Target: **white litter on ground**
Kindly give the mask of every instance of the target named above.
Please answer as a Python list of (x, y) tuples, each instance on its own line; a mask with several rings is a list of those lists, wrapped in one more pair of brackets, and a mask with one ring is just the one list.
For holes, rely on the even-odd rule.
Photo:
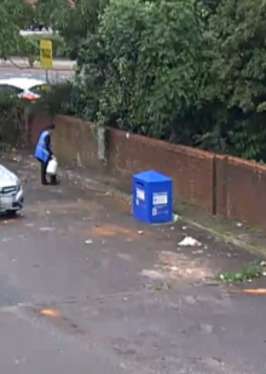
[(180, 219), (179, 215), (175, 214), (174, 213), (172, 219), (174, 224), (175, 223), (179, 220), (179, 217)]
[(195, 239), (191, 237), (188, 236), (186, 237), (177, 245), (185, 247), (190, 247), (201, 246), (201, 243)]

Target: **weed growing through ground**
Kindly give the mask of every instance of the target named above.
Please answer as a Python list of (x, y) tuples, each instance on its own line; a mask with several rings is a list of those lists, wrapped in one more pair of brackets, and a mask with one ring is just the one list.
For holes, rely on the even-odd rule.
[(242, 266), (238, 271), (222, 272), (218, 273), (215, 277), (216, 282), (217, 281), (222, 281), (230, 283), (251, 281), (251, 280), (259, 278), (266, 275), (266, 273), (265, 264), (261, 262), (252, 262)]

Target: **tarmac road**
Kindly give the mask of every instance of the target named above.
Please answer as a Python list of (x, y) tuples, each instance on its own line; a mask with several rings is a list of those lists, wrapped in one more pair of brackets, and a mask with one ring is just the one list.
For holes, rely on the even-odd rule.
[[(122, 373), (133, 374), (214, 374), (218, 373), (235, 374), (265, 374), (266, 325), (265, 321), (266, 309), (265, 298), (231, 293), (226, 286), (213, 286), (211, 279), (214, 272), (228, 264), (228, 252), (233, 254), (230, 265), (247, 257), (233, 247), (219, 242), (192, 228), (184, 228), (182, 223), (169, 226), (150, 228), (132, 219), (129, 214), (129, 208), (125, 202), (112, 197), (98, 185), (88, 181), (89, 188), (79, 188), (79, 179), (73, 179), (73, 183), (65, 181), (58, 187), (40, 187), (39, 182), (39, 170), (31, 158), (23, 163), (8, 163), (14, 171), (19, 170), (25, 190), (26, 202), (23, 216), (8, 221), (4, 216), (0, 221), (0, 356), (1, 371), (5, 374), (44, 374), (48, 372), (62, 374), (118, 374)], [(177, 250), (177, 244), (185, 235), (184, 231), (203, 243), (202, 249), (188, 248)]]
[[(46, 73), (44, 70), (38, 69), (20, 69), (9, 67), (0, 67), (0, 79), (19, 78), (19, 77), (26, 78), (30, 78), (39, 79), (45, 81), (46, 81)], [(62, 81), (70, 78), (73, 76), (73, 72), (68, 70), (58, 70), (56, 71), (49, 71), (48, 74), (48, 79), (53, 82), (56, 81)]]

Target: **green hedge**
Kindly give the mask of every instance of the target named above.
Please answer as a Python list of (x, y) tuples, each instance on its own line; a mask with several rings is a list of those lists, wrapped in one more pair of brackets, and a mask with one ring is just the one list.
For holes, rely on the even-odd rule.
[(5, 92), (0, 92), (0, 152), (10, 146), (15, 147), (19, 147), (21, 144), (21, 137), (24, 120), (24, 116), (25, 106), (24, 102), (20, 100), (15, 96), (9, 94)]
[(69, 58), (69, 50), (64, 40), (60, 35), (54, 34), (34, 34), (32, 35), (23, 36), (23, 41), (20, 49), (19, 56), (32, 56), (36, 59), (39, 59), (40, 49), (40, 40), (51, 40), (53, 45), (53, 58)]

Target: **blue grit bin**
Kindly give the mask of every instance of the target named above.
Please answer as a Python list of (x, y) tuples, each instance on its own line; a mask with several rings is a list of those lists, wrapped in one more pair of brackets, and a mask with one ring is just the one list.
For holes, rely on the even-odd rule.
[(154, 170), (148, 170), (134, 175), (132, 179), (132, 197), (133, 217), (141, 221), (152, 224), (153, 223), (164, 223), (172, 221), (172, 179)]

